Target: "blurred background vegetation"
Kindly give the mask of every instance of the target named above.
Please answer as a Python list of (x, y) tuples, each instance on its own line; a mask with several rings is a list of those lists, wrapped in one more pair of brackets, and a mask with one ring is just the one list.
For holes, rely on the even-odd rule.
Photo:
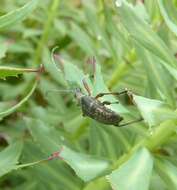
[[(144, 0), (115, 1), (109, 0), (67, 0), (1, 0), (0, 11), (0, 135), (0, 189), (30, 190), (37, 189), (65, 190), (94, 189), (100, 190), (119, 189), (123, 190), (134, 189), (138, 190), (177, 189), (177, 162), (176, 158), (177, 150), (176, 141), (177, 143), (176, 129), (177, 119), (175, 110), (177, 93), (176, 89), (177, 69), (176, 55), (177, 51), (176, 37), (177, 33), (177, 0)], [(127, 88), (139, 96), (134, 96), (137, 107), (132, 104), (128, 97), (121, 97), (119, 105), (114, 105), (110, 107), (125, 118), (124, 122), (137, 118), (142, 115), (145, 121), (121, 128), (106, 126), (88, 118), (82, 117), (82, 113), (72, 93), (46, 93), (53, 89), (72, 89), (79, 86), (84, 91), (82, 79), (86, 79), (89, 85), (93, 95), (110, 90), (117, 92)], [(59, 149), (64, 150), (61, 156), (64, 160), (41, 161)], [(32, 71), (39, 68), (42, 63), (46, 70), (40, 74)], [(94, 56), (96, 60), (96, 66), (95, 70), (88, 60)], [(56, 58), (54, 66), (52, 55), (52, 48), (58, 47), (54, 53)], [(115, 170), (123, 163), (122, 170)], [(116, 100), (111, 95), (109, 99)], [(95, 74), (95, 78), (89, 77)]]

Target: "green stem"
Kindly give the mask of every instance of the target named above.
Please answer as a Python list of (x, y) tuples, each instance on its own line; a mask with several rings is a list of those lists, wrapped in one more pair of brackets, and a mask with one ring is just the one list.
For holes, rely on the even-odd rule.
[(35, 80), (35, 81), (31, 89), (27, 95), (18, 103), (10, 108), (4, 111), (0, 112), (0, 120), (5, 117), (16, 111), (18, 109), (25, 103), (26, 103), (31, 96), (34, 92), (37, 86), (38, 82), (38, 80)]
[(48, 41), (49, 33), (50, 35), (50, 29), (51, 31), (53, 21), (56, 15), (57, 11), (60, 1), (61, 0), (53, 0), (51, 7), (49, 9), (48, 14), (48, 18), (46, 22), (45, 21), (44, 31), (40, 40), (38, 44), (37, 49), (35, 53), (34, 61), (34, 65), (39, 64), (40, 64), (41, 58), (43, 51), (43, 47), (45, 47)]
[(130, 66), (126, 63), (122, 63), (118, 65), (111, 78), (108, 82), (107, 85), (110, 90), (114, 89), (113, 88), (124, 75), (125, 77), (125, 75), (128, 71), (130, 68)]
[(73, 136), (73, 140), (76, 141), (85, 133), (89, 124), (89, 120), (87, 119), (83, 119), (83, 120), (81, 124), (74, 134)]
[(126, 154), (125, 154), (113, 164), (112, 169), (116, 169), (118, 167), (123, 163), (127, 161), (130, 157), (137, 149), (141, 147), (145, 147), (149, 149), (149, 151), (153, 151), (152, 152), (159, 146), (162, 145), (168, 141), (170, 137), (174, 135), (176, 133), (175, 130), (177, 127), (177, 122), (169, 121), (165, 121), (167, 122), (163, 122), (160, 126), (156, 128), (152, 135), (147, 138), (142, 140), (137, 144)]
[(132, 67), (132, 64), (134, 64), (136, 60), (136, 55), (134, 49), (132, 49), (125, 60), (120, 64), (118, 65), (116, 69), (112, 75), (111, 79), (108, 81), (107, 85), (110, 90), (112, 90), (116, 84), (121, 80), (119, 79), (122, 79)]
[(176, 130), (177, 126), (177, 123), (174, 121), (167, 121), (163, 123), (157, 128), (157, 129), (151, 137), (144, 142), (144, 146), (146, 146), (150, 151), (154, 151), (154, 149), (155, 149), (159, 146), (165, 144), (170, 138), (171, 137), (175, 134), (176, 134), (175, 128)]
[[(133, 147), (132, 147), (130, 151), (122, 156), (116, 161), (114, 162), (108, 170), (108, 171), (112, 172), (111, 171), (116, 169), (121, 165), (130, 159), (131, 156), (141, 147), (145, 147), (149, 149), (149, 151), (153, 152), (156, 148), (162, 145), (168, 141), (170, 137), (171, 137), (177, 132), (175, 131), (177, 128), (177, 121), (173, 121), (171, 120), (169, 121), (163, 122), (160, 126), (155, 129), (152, 135), (145, 139), (143, 139), (137, 144)], [(103, 177), (102, 177), (90, 182), (95, 184), (101, 179), (103, 179)], [(87, 185), (89, 188), (90, 183)]]
[(110, 186), (108, 181), (106, 181), (104, 177), (99, 178), (97, 181), (91, 181), (90, 183), (86, 184), (86, 185), (83, 190), (86, 190), (95, 189), (96, 186), (98, 188), (96, 189), (103, 190), (110, 189)]

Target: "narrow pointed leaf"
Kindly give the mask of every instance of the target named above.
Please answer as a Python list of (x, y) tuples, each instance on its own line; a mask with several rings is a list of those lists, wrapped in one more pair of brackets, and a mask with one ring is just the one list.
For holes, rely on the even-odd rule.
[(159, 175), (166, 183), (169, 189), (177, 189), (177, 167), (168, 161), (166, 160), (160, 159), (156, 159), (155, 166), (156, 169), (159, 174)]
[(35, 119), (30, 118), (26, 118), (25, 120), (28, 128), (29, 128), (32, 136), (37, 143), (41, 146), (43, 151), (49, 155), (54, 152), (59, 150), (61, 147), (61, 141), (62, 136), (54, 129), (53, 128), (49, 128), (43, 121)]
[(96, 37), (99, 42), (100, 45), (101, 43), (103, 47), (105, 47), (106, 54), (110, 55), (111, 56), (116, 60), (118, 59), (118, 57), (117, 53), (114, 48), (111, 47), (111, 43), (109, 43), (109, 39), (110, 40), (104, 30), (103, 26), (101, 26), (98, 19), (97, 12), (95, 8), (92, 4), (88, 3), (84, 3), (84, 11), (86, 15), (90, 29), (92, 30), (93, 35), (94, 39), (96, 35)]
[(129, 33), (131, 37), (132, 38), (136, 41), (142, 46), (147, 49), (155, 55), (169, 64), (174, 66), (175, 67), (176, 67), (175, 63), (176, 61), (173, 55), (170, 50), (166, 45), (162, 39), (153, 31), (151, 26), (140, 17), (139, 14), (138, 15), (134, 6), (126, 1), (122, 1), (121, 4), (122, 5), (118, 7), (118, 14), (120, 15), (121, 21)]
[[(42, 63), (44, 64), (45, 70), (45, 71), (49, 73), (52, 78), (58, 83), (64, 85), (62, 86), (66, 86), (66, 81), (64, 79), (63, 74), (62, 76), (61, 71), (59, 67), (57, 67), (57, 62), (56, 64), (53, 58), (54, 54), (53, 56), (53, 52), (51, 56), (51, 52), (46, 48), (45, 47), (44, 52), (42, 58)], [(51, 64), (51, 58), (52, 56), (52, 60), (53, 64)], [(53, 51), (56, 49), (55, 47)]]
[(16, 77), (20, 74), (31, 72), (36, 72), (40, 71), (37, 69), (33, 69), (21, 68), (17, 68), (4, 66), (0, 66), (0, 78), (4, 79), (5, 78), (10, 76), (14, 76)]
[(5, 42), (0, 41), (0, 59), (4, 58), (6, 54), (8, 48), (8, 44), (9, 43)]
[[(85, 87), (84, 89), (83, 80), (85, 80), (86, 81), (90, 89), (92, 88), (92, 85), (88, 75), (84, 74), (84, 72), (78, 68), (75, 64), (71, 63), (67, 60), (64, 60), (60, 58), (58, 58), (58, 60), (60, 64), (60, 68), (64, 75), (65, 80), (68, 82), (71, 87), (71, 88), (76, 87), (80, 87), (83, 91), (83, 92), (87, 93)], [(55, 67), (58, 67), (55, 64), (55, 62), (53, 62)], [(61, 72), (59, 71), (58, 73), (60, 74)]]
[(11, 12), (7, 13), (7, 14), (0, 17), (0, 28), (12, 26), (14, 26), (15, 23), (16, 25), (16, 22), (19, 22), (25, 19), (36, 7), (38, 3), (38, 0), (31, 0), (22, 7)]
[[(136, 46), (135, 46), (138, 53), (138, 56), (141, 58), (143, 66), (150, 82), (151, 82), (151, 86), (153, 86), (156, 90), (156, 97), (152, 97), (155, 98), (161, 98), (161, 100), (167, 100), (170, 105), (174, 105), (175, 100), (174, 99), (173, 94), (170, 90), (169, 92), (169, 85), (171, 85), (171, 81), (169, 76), (170, 74), (164, 68), (161, 64), (161, 60), (160, 60), (150, 52), (144, 48), (143, 48), (137, 44)], [(167, 65), (168, 67), (168, 64), (164, 64)], [(153, 90), (151, 89), (150, 89), (151, 91)]]
[(113, 171), (110, 175), (107, 176), (107, 178), (111, 184), (112, 188), (115, 190), (141, 190), (148, 190), (150, 182), (150, 180), (153, 164), (153, 159), (147, 149), (143, 148), (141, 148), (125, 163), (118, 168), (118, 169)]
[[(39, 159), (38, 155), (40, 155), (40, 159), (41, 159), (41, 152), (42, 154), (42, 158), (45, 160), (41, 160), (37, 161), (37, 162), (20, 165), (19, 167), (26, 167), (30, 166), (41, 163), (39, 162), (45, 163), (40, 165), (33, 170), (36, 177), (42, 181), (39, 183), (44, 183), (49, 181), (53, 184), (54, 183), (57, 188), (61, 186), (65, 189), (71, 189), (78, 190), (77, 186), (78, 184), (78, 180), (68, 168), (64, 165), (62, 161), (57, 160), (53, 160), (49, 161), (49, 156), (53, 153), (61, 149), (61, 141), (64, 145), (65, 144), (65, 140), (64, 138), (59, 131), (52, 127), (47, 125), (47, 122), (43, 122), (43, 121), (30, 118), (25, 118), (26, 123), (34, 140), (35, 144), (36, 145), (31, 144), (31, 148), (28, 154), (26, 155), (32, 155), (33, 160), (35, 160), (35, 161)], [(46, 180), (46, 176), (47, 178), (49, 180)], [(40, 151), (40, 154), (37, 152)], [(35, 148), (33, 147), (37, 147), (37, 149)]]
[(80, 153), (78, 153), (65, 146), (63, 146), (60, 153), (60, 157), (68, 164), (69, 164), (72, 169), (73, 167), (73, 169), (80, 178), (86, 182), (91, 180), (99, 176), (104, 175), (110, 165), (110, 161), (102, 159), (97, 158), (93, 156)]
[[(169, 12), (168, 11), (170, 11), (170, 13), (174, 15), (174, 17), (176, 17), (177, 18), (175, 15), (176, 13), (176, 11), (173, 6), (171, 1), (159, 0), (157, 0), (160, 10), (161, 13), (167, 25), (172, 32), (177, 36), (177, 19), (175, 24), (174, 19), (170, 18)], [(169, 9), (166, 9), (167, 8)]]
[(31, 89), (27, 95), (18, 103), (10, 108), (4, 111), (1, 111), (0, 114), (0, 119), (1, 119), (9, 115), (14, 112), (19, 108), (21, 107), (19, 106), (21, 106), (28, 101), (28, 100), (33, 93), (37, 86), (38, 82), (39, 81), (35, 81)]
[(149, 125), (150, 126), (157, 125), (166, 120), (171, 119), (177, 119), (177, 115), (176, 114), (168, 105), (161, 101), (153, 99), (149, 99), (141, 96), (133, 95), (133, 99), (138, 108), (142, 115), (144, 119)]
[(22, 150), (22, 142), (16, 142), (10, 145), (2, 151), (0, 153), (0, 176), (2, 176), (7, 173), (16, 168), (18, 161), (20, 155)]
[(139, 16), (141, 18), (148, 22), (149, 22), (150, 18), (149, 20), (149, 16), (146, 10), (144, 3), (140, 2), (142, 1), (137, 1), (137, 2), (135, 6), (135, 10), (136, 12)]
[(88, 75), (85, 75), (82, 70), (79, 69), (76, 65), (66, 62), (64, 64), (64, 71), (65, 79), (71, 84), (75, 84), (77, 85), (85, 91), (84, 87), (83, 86), (83, 82), (81, 81), (86, 80), (90, 85), (90, 80), (88, 79)]
[(80, 46), (83, 51), (85, 51), (85, 53), (91, 56), (95, 55), (96, 51), (96, 49), (94, 45), (94, 44), (89, 36), (80, 26), (73, 23), (72, 25), (72, 29), (70, 30), (68, 34), (73, 40), (74, 41)]
[[(108, 88), (104, 82), (104, 80), (101, 72), (101, 68), (99, 64), (96, 64), (96, 70), (94, 82), (93, 87), (93, 94), (96, 95), (99, 93), (108, 92)], [(114, 104), (110, 105), (110, 108), (115, 111), (119, 113), (126, 113), (130, 112), (120, 103), (118, 104)], [(110, 96), (105, 96), (101, 99), (108, 101), (113, 102), (115, 102), (119, 100), (117, 99), (112, 95), (108, 95)]]
[(162, 61), (161, 62), (161, 63), (168, 71), (175, 80), (177, 80), (177, 69), (172, 66), (169, 65)]

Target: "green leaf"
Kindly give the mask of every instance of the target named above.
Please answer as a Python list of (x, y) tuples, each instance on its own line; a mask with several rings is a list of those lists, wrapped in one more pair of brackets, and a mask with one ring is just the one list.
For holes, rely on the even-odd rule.
[[(110, 35), (114, 37), (113, 40), (114, 43), (115, 41), (115, 45), (114, 48), (118, 50), (116, 50), (117, 56), (121, 57), (122, 53), (130, 51), (130, 46), (129, 48), (128, 40), (126, 35), (127, 33), (125, 34), (124, 30), (121, 30), (122, 28), (121, 29), (119, 28), (118, 27), (115, 23), (112, 18), (112, 10), (109, 6), (108, 7), (106, 2), (103, 2), (105, 18), (106, 26), (105, 26)], [(117, 43), (118, 42), (120, 43)]]
[[(174, 105), (175, 100), (171, 91), (169, 91), (169, 85), (172, 85), (172, 81), (170, 80), (169, 73), (167, 73), (167, 72), (161, 64), (162, 61), (155, 56), (150, 52), (144, 48), (143, 48), (137, 44), (135, 41), (136, 46), (135, 46), (138, 53), (138, 56), (142, 59), (142, 63), (145, 71), (151, 84), (151, 88), (153, 87), (155, 88), (156, 96), (152, 98), (159, 98), (159, 96), (162, 100), (166, 100), (170, 105)], [(164, 63), (166, 66), (170, 67), (169, 65)], [(149, 89), (151, 92), (152, 94), (152, 89)]]
[(83, 84), (83, 79), (86, 80), (86, 81), (90, 87), (91, 88), (92, 88), (90, 80), (88, 75), (85, 75), (82, 70), (79, 69), (76, 65), (72, 64), (67, 61), (65, 61), (64, 66), (64, 75), (66, 80), (72, 85), (74, 85), (74, 84), (78, 86), (85, 92), (86, 92), (84, 87)]
[(65, 146), (63, 146), (60, 153), (60, 157), (68, 164), (69, 164), (72, 169), (73, 167), (73, 169), (80, 178), (86, 182), (87, 182), (99, 176), (101, 176), (105, 174), (106, 171), (107, 173), (108, 168), (110, 165), (110, 161), (104, 159), (100, 159), (94, 156), (84, 154), (76, 152)]
[(28, 72), (26, 73), (33, 72), (37, 72), (40, 70), (38, 69), (33, 69), (21, 68), (17, 68), (4, 66), (0, 66), (0, 78), (5, 79), (6, 77), (13, 76), (17, 77), (19, 75), (17, 74), (22, 74)]
[(159, 8), (157, 2), (158, 1), (144, 1), (144, 4), (146, 8), (151, 21), (157, 21), (155, 20), (159, 19), (159, 14), (160, 16), (159, 12)]
[(0, 176), (2, 176), (7, 173), (16, 168), (18, 161), (20, 155), (22, 150), (23, 145), (22, 142), (18, 141), (14, 143), (9, 145), (9, 146), (2, 151), (0, 153)]
[(83, 190), (91, 190), (95, 189), (104, 190), (110, 190), (110, 186), (109, 182), (102, 177), (102, 178), (97, 179), (99, 180), (94, 181), (94, 180), (89, 183), (85, 186)]
[(167, 190), (166, 187), (165, 183), (164, 182), (157, 173), (158, 172), (153, 171), (152, 175), (151, 180), (150, 188), (148, 189), (153, 190), (157, 190), (158, 189), (163, 190)]
[(9, 44), (6, 42), (4, 42), (0, 40), (0, 59), (4, 58), (6, 54)]
[[(78, 86), (82, 89), (85, 94), (88, 94), (83, 84), (83, 80), (85, 80), (89, 87), (92, 93), (92, 96), (94, 96), (99, 93), (106, 92), (108, 92), (108, 89), (105, 83), (104, 82), (101, 71), (101, 68), (99, 64), (98, 63), (96, 64), (95, 75), (93, 84), (92, 85), (90, 78), (89, 80), (89, 75), (85, 75), (82, 70), (81, 70), (75, 65), (71, 63), (70, 63), (66, 60), (64, 60), (61, 66), (61, 69), (63, 69), (64, 75), (66, 80), (68, 81), (71, 86)], [(125, 108), (119, 103), (120, 104), (116, 104), (110, 105), (110, 108), (119, 113), (128, 113), (128, 110)], [(105, 96), (101, 99), (106, 100), (111, 102), (115, 102), (117, 101), (115, 97), (111, 95), (107, 96)]]
[[(96, 64), (96, 71), (94, 80), (93, 89), (93, 94), (96, 95), (99, 93), (108, 92), (109, 92), (109, 91), (105, 83), (104, 82), (103, 77), (101, 72), (101, 68), (99, 64)], [(129, 111), (123, 106), (119, 103), (120, 104), (113, 104), (109, 106), (111, 109), (119, 113), (129, 113)], [(118, 100), (112, 95), (107, 95), (109, 96), (103, 96), (101, 99), (106, 101), (115, 102)]]
[[(88, 94), (83, 84), (83, 79), (87, 83), (90, 89), (92, 89), (92, 85), (90, 79), (89, 80), (89, 75), (85, 75), (83, 71), (78, 68), (75, 64), (71, 63), (67, 60), (66, 59), (64, 60), (60, 58), (58, 60), (60, 63), (60, 68), (64, 75), (65, 79), (69, 84), (72, 88), (79, 87), (83, 90), (82, 91), (86, 93), (87, 94)], [(58, 68), (54, 61), (53, 62), (53, 63), (55, 67), (55, 69)], [(59, 71), (58, 74), (60, 74), (60, 71), (58, 70)]]
[(60, 133), (53, 128), (49, 128), (43, 121), (35, 119), (27, 118), (25, 120), (27, 125), (30, 130), (31, 134), (34, 139), (40, 146), (43, 151), (49, 155), (53, 152), (54, 152), (61, 148), (61, 143), (64, 144), (63, 140), (61, 139), (63, 138)]
[(171, 66), (167, 64), (163, 61), (161, 61), (161, 63), (168, 71), (175, 80), (177, 80), (177, 69), (172, 66)]
[(38, 3), (38, 0), (32, 0), (30, 1), (22, 7), (13, 11), (10, 12), (5, 15), (1, 16), (0, 19), (0, 28), (8, 27), (13, 26), (18, 22), (19, 22), (23, 20), (35, 9)]
[[(93, 38), (96, 38), (97, 43), (100, 44), (101, 47), (104, 48), (105, 54), (107, 55), (108, 53), (109, 57), (112, 57), (116, 62), (118, 58), (118, 56), (117, 51), (111, 46), (110, 39), (108, 37), (106, 32), (105, 31), (104, 26), (101, 26), (99, 21), (97, 13), (97, 9), (92, 4), (85, 2), (84, 5), (84, 11), (88, 22), (88, 26), (92, 32)], [(95, 55), (95, 53), (91, 55)]]
[[(54, 56), (52, 52), (52, 56), (51, 53), (46, 47), (44, 50), (44, 52), (42, 58), (42, 63), (44, 63), (45, 71), (49, 73), (52, 78), (58, 83), (64, 85), (62, 86), (66, 86), (66, 81), (65, 81), (60, 69), (58, 68), (53, 59), (53, 55)], [(51, 58), (53, 63), (52, 65), (51, 63)], [(53, 51), (56, 49), (54, 47)]]
[[(117, 157), (121, 156), (124, 151), (128, 151), (131, 147), (130, 140), (131, 142), (132, 138), (134, 135), (132, 132), (128, 133), (128, 128), (127, 130), (125, 129), (113, 127), (109, 127), (105, 125), (100, 124), (95, 121), (92, 121), (89, 127), (90, 138), (89, 139), (90, 153), (95, 155), (102, 156), (106, 158), (111, 158), (109, 159), (113, 160), (117, 159)], [(115, 144), (119, 144), (119, 146), (115, 146)]]
[(120, 16), (121, 20), (121, 21), (129, 33), (131, 37), (132, 38), (142, 46), (147, 49), (155, 55), (166, 62), (175, 67), (176, 67), (176, 61), (173, 55), (170, 50), (158, 35), (153, 31), (151, 26), (140, 17), (137, 13), (135, 8), (129, 3), (125, 1), (122, 1), (121, 6), (118, 7), (118, 12)]
[(171, 189), (177, 189), (177, 167), (168, 161), (163, 159), (156, 159), (155, 166), (155, 168), (159, 174), (160, 177), (165, 181), (168, 188)]
[(141, 96), (133, 95), (133, 99), (135, 103), (142, 115), (145, 121), (151, 126), (157, 125), (166, 120), (171, 119), (177, 119), (177, 116), (175, 112), (165, 103), (161, 101), (153, 99), (149, 99)]
[(27, 102), (30, 97), (33, 93), (37, 86), (38, 82), (37, 80), (36, 80), (33, 85), (31, 89), (27, 95), (18, 103), (12, 107), (4, 111), (0, 112), (0, 119), (1, 119), (9, 115), (14, 112), (19, 108), (25, 103)]
[(68, 34), (73, 40), (74, 41), (80, 46), (83, 51), (90, 56), (92, 56), (96, 54), (97, 54), (96, 48), (95, 48), (94, 44), (89, 36), (80, 26), (73, 23), (72, 24), (72, 29), (67, 31), (69, 32)]
[[(174, 4), (173, 6), (171, 1), (157, 0), (161, 13), (167, 25), (172, 32), (177, 36), (177, 20), (175, 20), (176, 22), (175, 24), (174, 19), (177, 19), (176, 15), (176, 10), (174, 8)], [(171, 19), (169, 13), (174, 15), (173, 19), (172, 17)], [(174, 18), (175, 16), (176, 18)]]
[(78, 153), (72, 150), (64, 145), (62, 144), (66, 144), (63, 138), (59, 132), (52, 128), (48, 128), (43, 122), (39, 120), (31, 119), (27, 118), (26, 121), (29, 128), (33, 137), (41, 147), (42, 150), (48, 155), (59, 150), (60, 150), (60, 158), (62, 158), (65, 162), (71, 166), (79, 177), (85, 181), (88, 181), (97, 177), (100, 175), (103, 175), (106, 171), (110, 163), (109, 161), (101, 159), (98, 159), (93, 156), (88, 155), (84, 154)]
[[(49, 156), (52, 153), (57, 151), (61, 149), (61, 145), (66, 144), (66, 142), (65, 138), (59, 131), (52, 127), (47, 125), (43, 121), (35, 119), (29, 118), (25, 118), (26, 123), (35, 142), (35, 146), (39, 147), (42, 152), (44, 153), (43, 156), (44, 160), (47, 160)], [(64, 165), (62, 161), (55, 160), (57, 161), (50, 161), (46, 162), (45, 166), (40, 166), (38, 167), (37, 174), (36, 175), (34, 170), (34, 175), (46, 176), (54, 183), (60, 186), (64, 185), (64, 189), (76, 189), (77, 183), (77, 177), (76, 179), (66, 165)], [(37, 164), (41, 162), (43, 162), (43, 160), (41, 160), (36, 162), (22, 165), (19, 167), (26, 167)], [(33, 146), (30, 151), (33, 155), (34, 148)], [(34, 157), (36, 157), (35, 152), (33, 156)], [(37, 159), (39, 158), (35, 158), (35, 160)], [(41, 179), (44, 180), (45, 183), (45, 179)], [(39, 173), (41, 172), (42, 174)]]
[(145, 21), (149, 21), (150, 19), (149, 20), (149, 15), (147, 13), (146, 9), (144, 5), (145, 4), (140, 1), (137, 1), (136, 5), (135, 6), (135, 10), (137, 14), (138, 14), (140, 18), (144, 19)]
[(118, 168), (118, 169), (113, 171), (110, 175), (107, 176), (107, 178), (111, 184), (112, 188), (115, 190), (141, 190), (148, 190), (150, 182), (150, 180), (153, 164), (153, 159), (147, 149), (143, 148), (141, 148), (125, 163)]

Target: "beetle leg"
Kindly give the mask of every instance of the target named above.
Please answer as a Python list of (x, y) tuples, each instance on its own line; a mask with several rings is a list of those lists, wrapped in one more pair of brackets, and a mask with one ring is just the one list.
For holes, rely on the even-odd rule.
[(128, 90), (125, 90), (121, 92), (112, 92), (104, 93), (100, 93), (95, 96), (95, 99), (97, 99), (103, 96), (108, 95), (113, 95), (118, 96), (123, 94), (127, 94), (128, 92)]
[(121, 127), (128, 125), (139, 122), (143, 121), (144, 120), (141, 116), (141, 118), (135, 120), (125, 123), (118, 125), (116, 126)]
[(82, 82), (84, 86), (84, 87), (88, 93), (89, 96), (91, 96), (91, 91), (85, 79), (83, 79)]
[(94, 78), (95, 77), (96, 69), (96, 59), (93, 55), (93, 57), (89, 58), (87, 61), (88, 64), (92, 65), (93, 69), (93, 74), (89, 77)]
[(117, 101), (115, 102), (103, 101), (102, 104), (105, 105), (118, 104), (120, 103)]

